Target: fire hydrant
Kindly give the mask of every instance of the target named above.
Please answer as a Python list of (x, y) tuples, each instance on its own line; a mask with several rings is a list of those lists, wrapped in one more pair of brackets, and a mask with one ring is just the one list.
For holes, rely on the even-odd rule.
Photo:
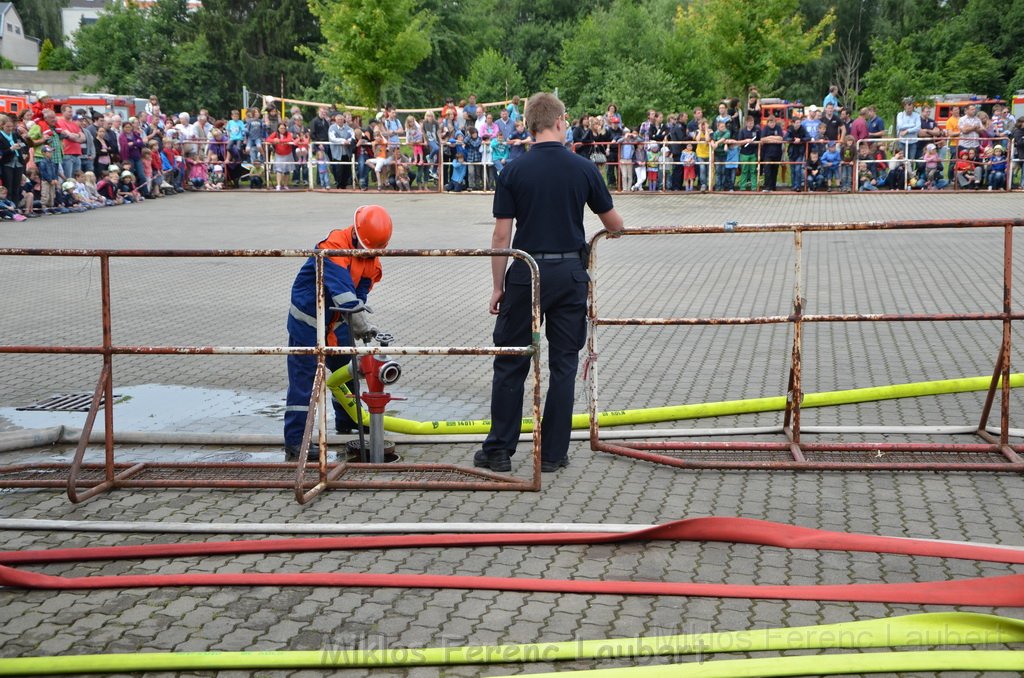
[[(398, 362), (383, 355), (363, 355), (359, 361), (359, 372), (366, 382), (366, 390), (360, 396), (370, 413), (369, 429), (370, 433), (368, 463), (385, 463), (384, 414), (389, 403), (393, 400), (399, 399), (386, 392), (385, 387), (397, 382), (401, 375), (401, 366)], [(394, 340), (391, 334), (379, 333), (376, 338), (381, 347), (388, 347)]]

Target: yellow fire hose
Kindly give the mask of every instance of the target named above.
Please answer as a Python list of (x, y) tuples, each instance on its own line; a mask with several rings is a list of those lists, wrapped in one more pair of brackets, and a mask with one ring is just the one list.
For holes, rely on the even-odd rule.
[[(661, 422), (785, 410), (786, 396), (771, 397), (615, 411), (598, 412), (598, 424), (603, 427), (656, 423)], [(904, 398), (988, 390), (991, 384), (991, 377), (977, 377), (918, 382), (805, 394), (801, 408), (811, 408)], [(450, 421), (417, 421), (384, 415), (384, 428), (389, 432), (414, 435), (486, 434), (490, 427), (490, 420)], [(355, 421), (357, 404), (345, 384), (351, 377), (350, 365), (331, 374), (326, 383), (335, 398)], [(589, 427), (589, 416), (585, 413), (572, 415), (572, 429), (585, 429)], [(1010, 386), (1014, 388), (1024, 386), (1024, 373), (1013, 373), (1010, 378)], [(533, 423), (531, 418), (523, 418), (521, 432), (532, 432)], [(364, 409), (362, 421), (369, 422), (369, 413)]]
[[(148, 671), (187, 671), (424, 666), (566, 661), (723, 653), (823, 649), (860, 649), (890, 647), (1024, 643), (1024, 620), (974, 613), (949, 612), (920, 614), (826, 625), (624, 639), (609, 639), (516, 645), (364, 650), (325, 649), (313, 651), (198, 652), (85, 655), (0, 659), (0, 676), (82, 673), (118, 673)], [(586, 675), (643, 677), (678, 675), (710, 677), (807, 675), (907, 671), (979, 670), (1024, 671), (1024, 652), (992, 651), (937, 651), (931, 652), (864, 653), (785, 657), (587, 671)]]

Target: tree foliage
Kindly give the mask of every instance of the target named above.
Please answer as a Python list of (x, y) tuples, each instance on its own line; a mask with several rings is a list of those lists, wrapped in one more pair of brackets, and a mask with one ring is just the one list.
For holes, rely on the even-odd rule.
[(57, 48), (48, 38), (43, 41), (40, 50), (38, 60), (38, 70), (43, 71), (70, 71), (75, 69), (74, 54), (69, 48), (61, 46)]
[(465, 93), (475, 93), (479, 101), (496, 101), (508, 99), (515, 95), (528, 96), (524, 77), (516, 65), (493, 48), (487, 48), (474, 59), (467, 75), (460, 83), (461, 91)]
[(54, 46), (63, 46), (64, 37), (62, 26), (61, 9), (67, 6), (67, 0), (13, 0), (13, 5), (21, 18), (25, 34), (45, 40), (49, 39)]
[(695, 0), (687, 8), (680, 7), (675, 22), (676, 36), (680, 39), (689, 38), (696, 41), (696, 57), (706, 75), (708, 84), (704, 91), (706, 98), (728, 96), (744, 98), (748, 88), (755, 86), (763, 93), (775, 93), (780, 85), (782, 70), (817, 60), (833, 41), (834, 12), (829, 11), (815, 25), (808, 25), (799, 10), (798, 0), (759, 0), (755, 3), (738, 3), (732, 0)]
[(318, 50), (304, 49), (305, 53), (313, 57), (320, 71), (350, 85), (364, 104), (375, 106), (383, 104), (386, 88), (395, 86), (432, 52), (428, 35), (434, 25), (434, 16), (424, 10), (417, 10), (415, 0), (390, 0), (386, 3), (375, 0), (309, 0), (309, 9), (319, 21), (325, 42)]
[[(74, 61), (85, 71), (99, 75), (100, 87), (119, 93), (162, 96), (167, 110), (204, 105), (222, 114), (239, 103), (241, 87), (265, 94), (287, 96), (374, 106), (389, 100), (407, 108), (439, 104), (446, 95), (461, 97), (472, 91), (486, 99), (556, 88), (572, 112), (594, 112), (616, 102), (628, 124), (635, 124), (649, 106), (667, 111), (710, 105), (725, 97), (742, 97), (751, 85), (763, 94), (819, 102), (831, 83), (838, 85), (845, 104), (875, 104), (885, 114), (896, 110), (902, 97), (958, 92), (1005, 96), (1024, 86), (1024, 0), (760, 0), (748, 3), (731, 0), (594, 0), (585, 4), (568, 0), (207, 0), (198, 12), (187, 13), (185, 0), (159, 0), (148, 10), (129, 2), (110, 2), (99, 22), (76, 33)], [(60, 47), (59, 8), (66, 0), (16, 0), (27, 30), (52, 39), (44, 54), (42, 67), (65, 67), (73, 61)]]
[(13, 62), (5, 57), (0, 56), (0, 70), (12, 70), (16, 67)]

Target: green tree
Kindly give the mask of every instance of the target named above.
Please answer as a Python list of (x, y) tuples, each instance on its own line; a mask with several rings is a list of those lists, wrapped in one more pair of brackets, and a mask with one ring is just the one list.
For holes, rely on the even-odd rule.
[(309, 0), (310, 11), (319, 21), (325, 42), (318, 50), (303, 48), (303, 53), (314, 57), (316, 65), (324, 75), (350, 84), (360, 98), (360, 104), (381, 105), (387, 88), (400, 85), (404, 77), (430, 54), (431, 46), (428, 37), (434, 23), (433, 14), (417, 9), (414, 0), (390, 0), (386, 3), (375, 0)]
[(873, 65), (864, 76), (865, 86), (861, 100), (866, 103), (875, 105), (886, 120), (899, 111), (901, 99), (908, 96), (920, 100), (939, 91), (934, 72), (914, 48), (914, 39), (912, 35), (898, 42), (891, 39), (872, 41)]
[(71, 50), (65, 47), (56, 47), (49, 39), (45, 39), (41, 45), (38, 62), (38, 70), (43, 71), (66, 71), (75, 70), (74, 54)]
[(243, 85), (253, 92), (280, 96), (283, 79), (286, 96), (294, 96), (318, 85), (320, 78), (310, 60), (300, 53), (297, 47), (317, 47), (321, 41), (319, 27), (305, 0), (204, 0), (202, 9), (194, 16), (195, 32), (205, 38), (210, 50), (207, 56), (207, 68), (218, 76), (221, 83), (210, 100), (211, 107), (237, 106)]
[(413, 107), (436, 105), (446, 97), (468, 93), (460, 90), (460, 82), (468, 73), (474, 59), (489, 47), (503, 45), (503, 37), (495, 18), (504, 8), (494, 0), (478, 0), (468, 3), (457, 0), (421, 0), (420, 7), (435, 17), (430, 35), (431, 52), (400, 84), (392, 88), (394, 100)]
[(21, 18), (25, 34), (44, 40), (48, 39), (56, 46), (62, 46), (64, 37), (62, 26), (61, 9), (67, 6), (67, 0), (13, 0), (13, 5)]
[[(551, 68), (547, 77), (548, 86), (557, 88), (571, 110), (591, 112), (602, 111), (613, 99), (621, 107), (623, 101), (636, 99), (628, 94), (631, 86), (642, 96), (651, 99), (651, 103), (638, 105), (641, 111), (668, 96), (674, 96), (679, 88), (677, 80), (666, 68), (665, 48), (671, 37), (672, 8), (661, 7), (662, 14), (650, 3), (637, 4), (626, 0), (618, 0), (607, 8), (598, 8), (580, 22), (570, 37), (563, 42), (557, 63)], [(647, 89), (647, 85), (657, 84), (668, 87), (667, 91)], [(635, 80), (641, 73), (646, 82), (642, 85)], [(629, 72), (636, 67), (642, 67), (636, 76)], [(632, 112), (623, 111), (629, 120)], [(637, 44), (645, 46), (638, 53)], [(615, 80), (625, 77), (625, 84)]]
[(555, 62), (564, 40), (573, 35), (578, 23), (595, 10), (606, 8), (611, 4), (611, 0), (594, 0), (583, 5), (577, 0), (502, 0), (497, 4), (492, 23), (497, 26), (501, 52), (518, 66), (524, 75), (529, 90), (534, 91), (543, 87), (549, 81), (548, 70)]
[(515, 64), (495, 50), (488, 48), (476, 57), (471, 64), (468, 75), (461, 81), (461, 91), (466, 94), (475, 93), (480, 101), (492, 101), (503, 100), (517, 94), (526, 97), (530, 95), (526, 90), (525, 79)]
[(738, 3), (731, 0), (694, 0), (687, 8), (680, 7), (675, 20), (675, 39), (697, 41), (694, 57), (707, 77), (704, 92), (705, 99), (715, 99), (725, 96), (744, 97), (748, 87), (757, 86), (763, 94), (775, 92), (780, 85), (780, 77), (784, 69), (808, 63), (820, 58), (825, 50), (834, 40), (833, 26), (836, 15), (830, 11), (816, 24), (808, 25), (799, 9), (799, 0), (759, 0), (755, 3)]
[(138, 93), (140, 88), (136, 71), (145, 47), (147, 18), (143, 11), (132, 3), (109, 5), (95, 23), (83, 26), (74, 34), (78, 62), (82, 71), (98, 76), (98, 85), (100, 89), (122, 94)]
[(0, 56), (0, 70), (13, 70), (15, 67), (14, 63), (5, 57)]

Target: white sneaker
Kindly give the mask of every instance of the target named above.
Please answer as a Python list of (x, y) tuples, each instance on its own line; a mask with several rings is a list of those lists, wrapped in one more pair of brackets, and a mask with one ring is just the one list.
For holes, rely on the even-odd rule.
[(276, 187), (276, 191), (281, 191), (282, 189), (283, 188), (279, 185), (277, 186)]

